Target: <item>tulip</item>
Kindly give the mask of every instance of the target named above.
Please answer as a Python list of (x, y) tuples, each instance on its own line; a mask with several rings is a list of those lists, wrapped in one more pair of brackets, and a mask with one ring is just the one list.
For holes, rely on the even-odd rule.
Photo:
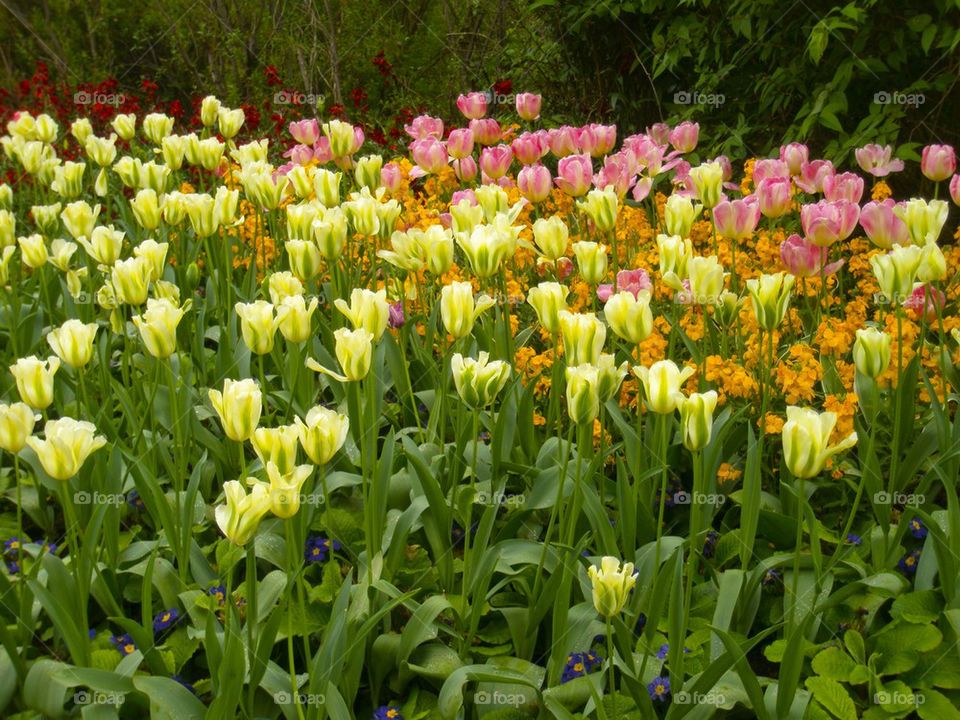
[(579, 138), (579, 145), (582, 152), (593, 157), (601, 157), (612, 151), (616, 141), (616, 125), (587, 124), (581, 128)]
[(351, 200), (342, 204), (342, 209), (352, 226), (355, 233), (371, 237), (377, 235), (380, 230), (380, 222), (377, 212), (378, 202), (365, 187), (360, 193), (351, 194)]
[(447, 166), (449, 159), (447, 149), (441, 141), (432, 136), (428, 136), (423, 139), (413, 141), (410, 145), (411, 155), (416, 165), (424, 174), (438, 173)]
[(682, 398), (681, 387), (695, 372), (694, 368), (687, 366), (681, 369), (671, 360), (661, 360), (652, 364), (649, 368), (644, 366), (636, 366), (632, 368), (634, 373), (642, 383), (646, 397), (646, 407), (652, 412), (659, 414), (673, 414)]
[(43, 267), (47, 262), (49, 258), (48, 251), (43, 236), (36, 234), (18, 238), (17, 242), (19, 246), (24, 264), (31, 268), (36, 269)]
[(101, 265), (106, 266), (112, 266), (117, 263), (123, 245), (124, 235), (123, 230), (116, 230), (111, 226), (98, 226), (94, 228), (89, 238), (81, 235), (78, 239), (79, 244), (83, 246), (88, 255)]
[[(377, 255), (391, 264), (408, 272), (416, 272), (422, 269), (426, 264), (424, 248), (422, 241), (423, 231), (412, 227), (408, 232), (395, 231), (391, 236), (391, 250), (378, 250)], [(431, 226), (430, 230), (436, 227), (443, 234), (450, 232), (439, 226)]]
[(508, 196), (505, 190), (496, 184), (486, 184), (476, 189), (473, 193), (473, 197), (478, 205), (482, 208), (484, 217), (488, 223), (493, 222), (497, 215), (504, 213), (508, 213), (510, 209)]
[(566, 194), (575, 197), (581, 197), (589, 191), (592, 182), (593, 168), (589, 155), (571, 155), (563, 157), (558, 163), (557, 176), (554, 181), (558, 188)]
[(151, 281), (157, 281), (162, 277), (166, 262), (166, 257), (169, 243), (158, 243), (150, 238), (140, 243), (133, 251), (135, 257), (144, 259), (150, 264), (151, 272)]
[[(960, 175), (954, 175), (951, 180), (949, 186), (949, 190), (951, 198), (956, 205), (960, 205)], [(0, 246), (2, 246), (1, 242)]]
[(322, 168), (316, 171), (313, 178), (315, 192), (318, 200), (324, 207), (329, 208), (339, 205), (340, 201), (340, 185), (342, 177), (342, 173), (338, 173)]
[(354, 171), (354, 176), (359, 187), (367, 187), (371, 192), (380, 187), (381, 182), (380, 177), (383, 161), (382, 156), (376, 155), (368, 155), (358, 160)]
[(160, 113), (150, 113), (145, 116), (141, 128), (145, 137), (152, 143), (157, 146), (161, 145), (164, 138), (172, 133), (173, 130), (174, 118)]
[(262, 393), (254, 379), (237, 380), (225, 379), (223, 392), (211, 389), (208, 394), (212, 405), (220, 418), (224, 431), (228, 438), (237, 442), (242, 442), (251, 438), (259, 423), (262, 410)]
[[(624, 290), (630, 292), (637, 299), (642, 292), (652, 290), (652, 284), (646, 271), (642, 269), (636, 269), (632, 270), (620, 270), (616, 277), (618, 290)], [(597, 288), (597, 298), (605, 303), (613, 294), (614, 287), (613, 284), (600, 284)]]
[(479, 170), (476, 161), (471, 157), (465, 157), (465, 158), (454, 160), (452, 164), (455, 174), (458, 180), (463, 183), (468, 183), (473, 182), (476, 178)]
[(903, 303), (904, 308), (910, 311), (916, 320), (922, 319), (929, 324), (936, 322), (941, 315), (946, 302), (946, 295), (941, 291), (930, 284), (918, 284), (910, 295)]
[(563, 158), (579, 152), (579, 134), (577, 130), (569, 126), (562, 126), (548, 131), (548, 138), (551, 152), (558, 158)]
[(605, 277), (607, 269), (607, 246), (589, 241), (581, 241), (573, 244), (573, 248), (581, 275), (586, 283), (597, 285)]
[(680, 421), (684, 447), (693, 452), (701, 450), (708, 444), (711, 438), (714, 412), (718, 401), (717, 391), (711, 390), (704, 393), (693, 393), (686, 397), (678, 398), (678, 405), (681, 416)]
[(823, 182), (823, 191), (825, 199), (831, 202), (845, 200), (852, 203), (859, 204), (864, 190), (864, 181), (857, 174), (847, 173), (828, 175)]
[(678, 235), (672, 235), (658, 234), (657, 240), (659, 263), (659, 271), (662, 279), (668, 275), (675, 275), (681, 281), (687, 277), (687, 263), (693, 257), (692, 244), (689, 238), (683, 238)]
[(701, 213), (702, 206), (693, 202), (688, 196), (673, 194), (668, 198), (664, 208), (664, 220), (668, 235), (675, 235), (685, 238), (689, 237), (693, 223)]
[(470, 334), (476, 321), (480, 314), (494, 305), (495, 301), (487, 295), (482, 295), (474, 300), (472, 284), (466, 282), (454, 282), (441, 288), (440, 310), (442, 322), (447, 333), (455, 339), (459, 339)]
[(827, 276), (832, 275), (843, 265), (844, 261), (840, 260), (827, 265), (828, 249), (815, 245), (808, 240), (794, 233), (780, 245), (780, 256), (783, 264), (791, 274), (800, 277)]
[(26, 440), (31, 436), (36, 420), (39, 418), (27, 404), (19, 402), (8, 405), (0, 402), (0, 448), (14, 454), (19, 453), (26, 444)]
[(356, 288), (352, 290), (349, 304), (341, 298), (337, 298), (334, 303), (336, 307), (351, 323), (355, 329), (364, 328), (373, 335), (374, 341), (379, 341), (387, 326), (389, 315), (389, 308), (386, 298), (386, 290), (374, 291)]
[(472, 92), (465, 95), (459, 95), (456, 102), (458, 108), (465, 118), (469, 120), (482, 118), (486, 115), (488, 99), (486, 93), (476, 92)]
[(806, 237), (815, 244), (822, 247), (826, 247), (838, 241), (846, 239), (854, 230), (859, 219), (859, 208), (856, 203), (846, 200), (831, 201), (823, 200), (817, 203), (801, 206), (801, 223)]
[(307, 359), (307, 367), (313, 370), (333, 377), (341, 382), (359, 381), (365, 378), (369, 372), (372, 360), (372, 348), (374, 337), (372, 333), (362, 327), (352, 331), (342, 327), (334, 332), (335, 340), (335, 353), (340, 364), (343, 374), (336, 373), (320, 365), (312, 358)]
[(312, 473), (313, 469), (312, 465), (303, 465), (295, 467), (286, 472), (282, 472), (273, 462), (267, 462), (266, 467), (269, 483), (270, 510), (277, 518), (286, 519), (294, 517), (300, 509), (302, 487)]
[(527, 302), (533, 307), (542, 326), (552, 335), (556, 335), (559, 331), (559, 312), (567, 310), (566, 298), (569, 293), (568, 289), (559, 283), (555, 282), (543, 282), (530, 289), (527, 294)]
[(617, 218), (619, 201), (617, 194), (613, 189), (609, 187), (603, 190), (596, 189), (589, 191), (586, 200), (577, 202), (577, 207), (588, 215), (599, 232), (610, 232), (614, 230)]
[(291, 472), (296, 464), (299, 444), (299, 430), (295, 423), (274, 428), (257, 428), (250, 439), (254, 450), (264, 467), (271, 463), (275, 465), (280, 472), (284, 474)]
[(597, 365), (599, 360), (606, 337), (606, 326), (592, 313), (575, 313), (565, 310), (560, 310), (558, 316), (567, 366), (572, 367), (585, 364)]
[(755, 187), (759, 187), (760, 183), (767, 179), (790, 179), (791, 173), (789, 165), (781, 159), (768, 159), (758, 159), (754, 166), (752, 178)]
[(827, 160), (813, 160), (813, 161), (802, 163), (799, 175), (795, 179), (795, 184), (803, 191), (811, 194), (823, 192), (824, 182), (826, 178), (835, 174), (835, 169), (832, 163)]
[(791, 143), (780, 147), (779, 155), (781, 160), (787, 164), (791, 176), (800, 175), (803, 165), (808, 162), (809, 152), (807, 146), (800, 143)]
[(757, 279), (751, 279), (747, 281), (747, 288), (752, 300), (754, 315), (761, 329), (770, 332), (780, 325), (787, 311), (790, 301), (792, 288), (795, 282), (795, 277), (788, 273), (781, 272), (774, 274), (763, 274)]
[(904, 222), (911, 241), (918, 246), (936, 242), (946, 221), (949, 211), (948, 202), (941, 200), (934, 200), (928, 201), (916, 198), (893, 207), (893, 213)]
[(587, 363), (567, 367), (565, 372), (566, 380), (566, 393), (568, 412), (571, 422), (577, 425), (585, 425), (592, 424), (599, 414), (600, 405), (599, 388), (599, 372), (597, 367)]
[(818, 413), (813, 409), (788, 406), (786, 410), (787, 418), (782, 430), (785, 463), (792, 474), (799, 479), (813, 478), (822, 471), (828, 459), (838, 453), (855, 445), (857, 441), (857, 433), (852, 433), (834, 446), (828, 444), (837, 419), (835, 414), (831, 412)]
[(612, 354), (602, 353), (596, 365), (597, 375), (597, 392), (601, 405), (616, 397), (622, 383), (629, 371), (629, 362), (625, 361), (618, 366)]
[(792, 201), (792, 188), (791, 181), (787, 178), (766, 178), (757, 185), (756, 196), (759, 203), (761, 213), (766, 217), (775, 218), (782, 216), (791, 211)]
[(669, 142), (679, 153), (683, 154), (691, 152), (696, 148), (698, 142), (699, 132), (699, 124), (694, 122), (684, 121), (671, 130), (669, 134)]
[(902, 246), (898, 245), (885, 254), (872, 256), (869, 260), (881, 291), (885, 297), (886, 301), (895, 304), (902, 303), (910, 296), (923, 254), (922, 248), (916, 245)]
[(230, 140), (238, 134), (245, 120), (245, 112), (241, 109), (229, 109), (221, 107), (218, 112), (217, 117), (220, 133), (225, 139)]
[(509, 364), (502, 360), (490, 361), (487, 352), (481, 351), (477, 359), (465, 358), (459, 353), (454, 354), (451, 360), (451, 369), (455, 386), (460, 397), (467, 406), (473, 409), (479, 409), (491, 405), (510, 377), (511, 369)]
[(550, 171), (544, 166), (540, 164), (524, 166), (519, 172), (517, 178), (517, 185), (522, 196), (531, 202), (538, 203), (547, 199), (551, 195), (552, 185)]
[(70, 130), (71, 135), (75, 138), (81, 147), (83, 146), (87, 138), (93, 134), (93, 127), (88, 118), (78, 118), (71, 123)]
[(56, 480), (67, 481), (78, 473), (84, 463), (91, 454), (106, 444), (106, 438), (95, 435), (97, 429), (92, 423), (76, 420), (67, 416), (59, 419), (48, 421), (44, 428), (44, 440), (34, 437), (26, 437), (26, 442), (36, 454), (47, 475)]
[[(347, 215), (338, 207), (332, 207), (323, 212), (323, 217), (316, 220), (312, 223), (313, 238), (320, 255), (328, 261), (334, 261), (338, 259), (344, 248), (347, 239), (348, 231)], [(375, 209), (373, 219), (368, 219), (371, 225), (379, 226), (379, 218), (375, 216)], [(377, 226), (376, 231), (380, 231)]]
[(881, 202), (872, 201), (863, 206), (860, 215), (860, 224), (871, 241), (878, 247), (889, 250), (893, 245), (904, 245), (909, 243), (909, 234), (906, 224), (893, 210), (899, 206), (891, 197)]
[(712, 209), (722, 200), (723, 180), (723, 173), (722, 166), (717, 162), (703, 163), (690, 171), (690, 177), (699, 199), (705, 208)]
[(592, 586), (592, 597), (594, 606), (598, 614), (607, 619), (611, 618), (619, 614), (625, 606), (630, 596), (630, 592), (636, 583), (637, 577), (632, 563), (625, 563), (621, 569), (619, 560), (613, 557), (606, 556), (601, 559), (599, 568), (592, 565), (588, 568), (588, 573)]
[(686, 266), (687, 279), (683, 281), (677, 273), (667, 273), (662, 275), (663, 282), (679, 293), (677, 300), (686, 304), (708, 305), (717, 303), (724, 288), (725, 274), (722, 266), (715, 256), (703, 257), (696, 256), (689, 259)]
[(946, 180), (956, 172), (956, 155), (953, 147), (948, 145), (941, 145), (931, 144), (922, 149), (921, 170), (924, 176), (935, 182)]
[(159, 225), (161, 217), (161, 210), (157, 193), (152, 189), (142, 189), (137, 194), (130, 202), (131, 207), (138, 224), (144, 229), (150, 231), (155, 230)]
[(473, 134), (475, 142), (483, 146), (493, 145), (497, 143), (501, 140), (502, 134), (499, 123), (495, 119), (489, 118), (472, 119), (469, 124), (469, 128)]
[(200, 238), (206, 238), (216, 233), (219, 227), (219, 219), (216, 209), (216, 203), (215, 198), (207, 194), (191, 194), (172, 200), (169, 195), (165, 198), (164, 207), (164, 216), (170, 222), (169, 214), (177, 215), (178, 211), (181, 204), (189, 220), (194, 233)]
[(226, 538), (236, 545), (243, 546), (251, 540), (256, 533), (261, 519), (271, 510), (271, 499), (266, 483), (256, 482), (252, 485), (249, 495), (239, 481), (229, 481), (224, 484), (225, 504), (216, 506), (215, 518), (219, 528)]
[(210, 95), (203, 98), (201, 105), (200, 118), (204, 127), (210, 128), (215, 124), (221, 105), (220, 101), (214, 95)]
[(526, 132), (517, 137), (511, 144), (511, 148), (515, 157), (522, 165), (531, 165), (539, 163), (541, 159), (549, 150), (549, 136), (544, 130), (537, 133)]
[(116, 298), (121, 303), (137, 306), (143, 304), (147, 298), (149, 285), (154, 269), (150, 261), (144, 257), (134, 257), (126, 260), (116, 262), (113, 267), (111, 279)]
[(855, 157), (861, 169), (876, 177), (884, 177), (893, 172), (901, 172), (904, 168), (904, 161), (892, 159), (892, 149), (890, 145), (882, 146), (875, 144), (869, 144), (855, 150)]
[(421, 115), (414, 118), (411, 124), (404, 127), (406, 133), (414, 140), (422, 139), (428, 136), (432, 136), (438, 139), (442, 139), (444, 126), (443, 120), (426, 115)]
[(606, 301), (604, 308), (604, 318), (616, 335), (635, 345), (641, 343), (653, 332), (653, 316), (650, 307), (650, 291), (641, 292), (637, 295), (625, 290), (621, 290)]
[(853, 358), (856, 369), (863, 375), (875, 379), (879, 378), (888, 369), (891, 359), (891, 339), (890, 335), (873, 327), (857, 329), (853, 350)]
[(454, 242), (450, 231), (436, 225), (429, 228), (419, 236), (422, 256), (426, 258), (427, 269), (435, 275), (442, 275), (449, 271), (454, 259)]
[(85, 163), (80, 163), (68, 161), (54, 169), (54, 179), (50, 186), (52, 190), (62, 197), (69, 199), (77, 197), (81, 194), (82, 190), (83, 175), (86, 167)]
[(398, 164), (392, 162), (385, 164), (381, 170), (381, 180), (382, 186), (386, 188), (389, 193), (394, 194), (400, 189), (402, 178), (402, 173)]
[(761, 214), (761, 209), (757, 196), (750, 196), (746, 198), (730, 201), (722, 200), (713, 207), (713, 217), (717, 231), (722, 237), (734, 240), (742, 240), (750, 237), (758, 224)]
[(270, 302), (259, 300), (253, 303), (236, 303), (235, 310), (240, 318), (242, 334), (245, 343), (252, 353), (261, 355), (268, 354), (273, 350), (276, 331), (279, 325), (279, 321), (274, 313), (274, 307)]
[(34, 356), (18, 359), (16, 363), (9, 368), (11, 373), (14, 377), (21, 400), (36, 409), (41, 410), (49, 406), (53, 401), (53, 389), (54, 377), (61, 364), (60, 358), (50, 357), (45, 362)]
[(312, 225), (314, 221), (322, 216), (323, 208), (319, 203), (303, 203), (298, 205), (291, 204), (286, 206), (287, 226), (287, 234), (290, 239), (307, 239), (312, 237)]
[(468, 157), (472, 155), (474, 144), (474, 139), (472, 131), (468, 128), (458, 128), (451, 131), (446, 144), (447, 151), (452, 158), (456, 159), (460, 159)]
[(378, 235), (382, 239), (389, 238), (395, 229), (397, 221), (402, 211), (402, 207), (397, 199), (391, 199), (386, 202), (378, 202), (375, 207), (379, 225)]
[(78, 320), (72, 319), (47, 334), (47, 342), (62, 362), (76, 369), (84, 367), (92, 358), (94, 342), (98, 326), (94, 323), (85, 324)]
[(290, 122), (288, 128), (290, 134), (297, 143), (310, 146), (314, 145), (320, 137), (320, 127), (318, 121), (314, 118), (309, 118), (298, 121)]
[(521, 119), (529, 122), (537, 120), (540, 115), (542, 99), (540, 95), (531, 93), (518, 93), (515, 99), (517, 113)]
[(146, 311), (141, 315), (132, 316), (132, 321), (139, 330), (148, 352), (155, 358), (162, 359), (170, 357), (176, 351), (176, 340), (177, 328), (182, 318), (191, 305), (189, 299), (182, 308), (169, 298), (154, 299), (147, 299)]
[(82, 237), (90, 237), (94, 229), (100, 210), (100, 205), (91, 206), (85, 201), (76, 201), (67, 205), (61, 214), (64, 225), (73, 238), (78, 240)]
[(302, 240), (289, 240), (284, 245), (290, 264), (291, 270), (297, 278), (305, 282), (310, 280), (320, 273), (322, 262), (322, 257), (314, 242)]
[(283, 271), (272, 273), (268, 280), (268, 290), (271, 302), (275, 305), (279, 305), (288, 297), (302, 296), (304, 293), (304, 287), (301, 281), (291, 272)]
[(283, 298), (277, 307), (277, 319), (280, 332), (287, 341), (296, 344), (306, 342), (312, 334), (311, 319), (319, 304), (319, 300), (313, 297), (308, 305), (302, 295), (294, 295)]
[(478, 225), (470, 233), (457, 233), (457, 243), (466, 256), (474, 273), (481, 278), (489, 278), (498, 272), (503, 262), (513, 254), (515, 243), (514, 237), (490, 225)]
[(9, 280), (9, 266), (15, 252), (15, 248), (11, 246), (3, 248), (0, 252), (0, 285), (6, 284)]
[[(9, 210), (3, 208), (0, 212), (0, 248), (13, 247), (16, 243), (16, 220), (14, 214)], [(36, 205), (31, 212), (36, 219)]]
[(126, 141), (131, 140), (134, 136), (136, 128), (136, 114), (117, 114), (111, 124), (113, 129), (120, 138)]
[(323, 124), (322, 128), (330, 146), (330, 151), (334, 159), (339, 159), (347, 157), (353, 154), (357, 145), (357, 133), (355, 128), (348, 123), (334, 119), (327, 123)]
[(344, 444), (349, 430), (349, 420), (347, 416), (321, 406), (316, 406), (309, 410), (304, 421), (297, 417), (295, 421), (298, 430), (300, 443), (310, 460), (317, 465), (325, 465)]
[(927, 283), (937, 282), (944, 279), (947, 274), (947, 265), (945, 257), (942, 251), (936, 243), (930, 242), (922, 247), (921, 259), (918, 267), (917, 278), (920, 282)]

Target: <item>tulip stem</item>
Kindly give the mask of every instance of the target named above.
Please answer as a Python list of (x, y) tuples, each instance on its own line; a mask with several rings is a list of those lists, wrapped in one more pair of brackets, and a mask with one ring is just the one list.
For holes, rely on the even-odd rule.
[[(255, 627), (257, 623), (257, 586), (255, 542), (252, 537), (247, 544), (246, 562), (247, 608), (246, 616), (248, 645), (249, 671), (251, 675), (255, 672), (254, 665), (256, 661), (256, 638)], [(255, 717), (254, 708), (256, 686), (251, 682), (248, 687), (248, 705), (250, 717)]]
[[(472, 457), (470, 469), (470, 478), (471, 500), (467, 507), (464, 532), (464, 550), (463, 583), (462, 592), (465, 599), (467, 598), (471, 567), (470, 543), (472, 532), (472, 510), (476, 487), (477, 475), (476, 469), (478, 456), (479, 434), (479, 409), (475, 408), (472, 411)], [(492, 485), (491, 479), (491, 489), (495, 490)]]
[[(304, 715), (299, 699), (299, 686), (297, 680), (294, 644), (293, 623), (294, 585), (296, 578), (296, 563), (295, 559), (296, 547), (295, 543), (296, 537), (293, 517), (284, 523), (284, 528), (286, 536), (287, 564), (287, 650), (292, 697), (293, 703), (297, 711), (298, 718), (303, 719)], [(305, 622), (305, 616), (300, 620)], [(309, 656), (305, 659), (309, 663)]]
[[(608, 660), (609, 680), (609, 697), (613, 700), (615, 692), (615, 667), (614, 658), (615, 656), (613, 642), (613, 630), (610, 617), (605, 617)], [(613, 707), (617, 707), (614, 701)]]
[(655, 560), (654, 571), (658, 571), (660, 565), (662, 540), (668, 475), (667, 454), (669, 447), (669, 435), (671, 416), (663, 414), (657, 414), (657, 425), (659, 460), (661, 464), (661, 471), (658, 516), (656, 532)]
[[(81, 614), (81, 627), (85, 630), (89, 627), (88, 614), (88, 592), (87, 588), (88, 582), (84, 580), (81, 565), (78, 531), (78, 522), (69, 489), (69, 481), (58, 481), (64, 513), (69, 552), (71, 560), (71, 568), (74, 576), (78, 594)], [(73, 658), (79, 664), (86, 664), (87, 658)], [(85, 645), (83, 654), (87, 655), (87, 646)]]
[(796, 491), (797, 495), (797, 523), (793, 564), (793, 571), (791, 580), (792, 586), (792, 599), (790, 624), (799, 622), (798, 611), (798, 596), (801, 548), (803, 540), (803, 526), (805, 497), (804, 490), (804, 480), (801, 476), (797, 481)]

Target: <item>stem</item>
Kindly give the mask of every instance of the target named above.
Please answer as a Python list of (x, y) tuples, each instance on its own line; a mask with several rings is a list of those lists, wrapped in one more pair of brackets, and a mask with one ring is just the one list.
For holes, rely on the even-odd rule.
[(80, 601), (81, 617), (81, 626), (85, 631), (89, 628), (88, 611), (88, 597), (87, 582), (84, 580), (81, 565), (77, 519), (74, 506), (69, 491), (69, 483), (65, 481), (59, 481), (61, 497), (65, 518), (66, 530), (72, 570)]
[(614, 656), (613, 636), (611, 619), (607, 616), (606, 621), (606, 633), (608, 660), (609, 676), (609, 695), (612, 699), (615, 693), (615, 675)]
[(471, 502), (467, 505), (464, 533), (464, 563), (462, 593), (466, 600), (471, 568), (471, 561), (470, 545), (472, 530), (472, 509), (477, 477), (476, 471), (479, 441), (479, 409), (474, 408), (472, 414), (472, 432), (473, 444), (470, 471)]
[(660, 564), (662, 539), (668, 476), (668, 468), (666, 458), (670, 440), (669, 433), (671, 417), (667, 415), (659, 415), (657, 420), (658, 448), (662, 465), (659, 500), (658, 519), (656, 533), (655, 562), (654, 569), (656, 573)]
[(804, 491), (804, 478), (797, 478), (798, 483), (797, 488), (797, 525), (793, 563), (792, 588), (792, 604), (790, 620), (792, 624), (798, 620), (798, 595), (800, 564), (800, 555), (803, 536), (803, 522), (805, 498)]
[[(246, 615), (249, 665), (250, 673), (254, 673), (254, 664), (256, 660), (256, 643), (257, 603), (257, 587), (255, 545), (252, 538), (247, 545), (245, 582), (247, 586), (247, 611)], [(248, 705), (250, 717), (254, 717), (254, 705), (256, 688), (251, 682), (248, 688)]]
[(299, 701), (299, 686), (297, 681), (292, 617), (293, 613), (289, 611), (293, 606), (293, 590), (296, 564), (295, 557), (296, 550), (294, 521), (292, 517), (283, 524), (286, 536), (287, 568), (288, 583), (286, 588), (288, 609), (287, 618), (287, 650), (291, 688), (294, 706), (296, 707), (298, 718), (304, 718), (304, 714)]

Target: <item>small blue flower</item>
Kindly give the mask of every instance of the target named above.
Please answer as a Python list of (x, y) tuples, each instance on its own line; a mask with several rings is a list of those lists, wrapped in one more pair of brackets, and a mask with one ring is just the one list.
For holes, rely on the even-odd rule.
[(704, 541), (702, 553), (704, 558), (709, 559), (713, 557), (715, 553), (716, 545), (719, 539), (719, 533), (711, 528), (708, 532)]
[(3, 555), (16, 558), (21, 554), (22, 546), (30, 541), (28, 540), (23, 540), (18, 537), (12, 537), (4, 542), (3, 549)]
[(765, 574), (761, 582), (763, 586), (772, 587), (777, 585), (782, 582), (782, 576), (780, 572), (775, 569), (768, 569)]
[(137, 650), (137, 647), (133, 640), (129, 634), (124, 634), (120, 635), (115, 635), (111, 637), (110, 641), (123, 656), (128, 656)]
[(669, 652), (669, 644), (662, 644), (657, 653), (656, 652), (656, 657), (661, 660), (665, 659)]
[(645, 628), (647, 622), (647, 618), (644, 613), (640, 613), (637, 619), (635, 627), (635, 633), (638, 635), (642, 634)]
[(145, 507), (144, 501), (136, 489), (131, 489), (127, 495), (126, 501), (129, 506), (137, 510), (143, 510)]
[(909, 529), (914, 538), (919, 539), (923, 539), (928, 535), (928, 530), (919, 518), (915, 517), (909, 521)]
[(171, 608), (156, 615), (153, 621), (153, 629), (156, 636), (177, 623), (180, 617), (179, 612), (176, 608)]
[(305, 543), (304, 556), (305, 563), (317, 563), (326, 561), (331, 550), (336, 551), (341, 550), (341, 545), (338, 541), (329, 539), (322, 536), (310, 536)]
[(216, 599), (219, 605), (222, 606), (225, 604), (226, 596), (226, 588), (222, 585), (218, 584), (214, 584), (207, 589), (207, 594)]
[(859, 535), (852, 533), (848, 533), (846, 537), (846, 543), (856, 546), (860, 546), (862, 543), (862, 539)]
[(648, 685), (648, 692), (652, 700), (662, 702), (666, 701), (667, 697), (671, 691), (669, 678), (664, 676), (660, 676), (653, 679)]
[(373, 714), (373, 720), (404, 720), (399, 707), (384, 705), (376, 709)]
[(914, 575), (922, 552), (917, 548), (903, 556), (899, 561), (897, 567), (900, 571), (907, 575)]
[(603, 658), (592, 652), (579, 652), (569, 655), (561, 679), (561, 683), (565, 683), (578, 677), (583, 676), (591, 672), (602, 664)]

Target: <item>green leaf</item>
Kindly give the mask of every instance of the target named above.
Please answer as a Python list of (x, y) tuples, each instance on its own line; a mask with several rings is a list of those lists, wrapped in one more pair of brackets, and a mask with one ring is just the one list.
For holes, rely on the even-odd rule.
[(203, 704), (192, 692), (176, 681), (166, 677), (150, 676), (134, 676), (133, 681), (134, 688), (148, 696), (150, 703), (150, 717), (156, 720), (199, 720), (205, 717), (207, 709)]
[(832, 715), (840, 720), (857, 720), (856, 708), (846, 689), (839, 683), (834, 680), (823, 677), (810, 677), (805, 680), (806, 687), (812, 692), (815, 699), (829, 711)]
[(831, 646), (817, 654), (812, 661), (812, 668), (815, 673), (832, 680), (847, 682), (857, 665), (844, 651), (837, 647)]

